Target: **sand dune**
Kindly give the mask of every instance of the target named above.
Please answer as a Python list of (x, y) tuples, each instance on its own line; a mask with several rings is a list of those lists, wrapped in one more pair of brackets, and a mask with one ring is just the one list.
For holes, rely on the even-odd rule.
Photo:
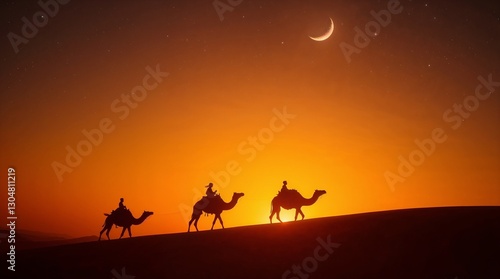
[[(71, 244), (85, 242), (95, 241), (99, 238), (96, 236), (88, 236), (75, 238), (67, 235), (47, 233), (43, 232), (24, 230), (16, 230), (16, 250), (22, 250), (55, 246), (67, 244)], [(10, 231), (4, 230), (0, 230), (0, 234), (8, 235)]]
[(449, 207), (399, 210), (314, 219), (280, 224), (248, 226), (221, 230), (138, 237), (128, 239), (82, 243), (19, 251), (15, 275), (20, 278), (125, 278), (147, 279), (168, 278), (338, 278), (438, 278), (448, 279), (459, 278), (500, 278), (500, 207)]

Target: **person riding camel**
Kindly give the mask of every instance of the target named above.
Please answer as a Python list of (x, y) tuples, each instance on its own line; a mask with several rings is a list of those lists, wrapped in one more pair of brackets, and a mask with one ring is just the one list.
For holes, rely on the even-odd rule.
[(287, 187), (287, 181), (283, 181), (283, 184), (281, 189), (280, 192), (284, 192), (289, 190)]
[(118, 207), (116, 211), (123, 211), (127, 210), (126, 206), (123, 204), (124, 200), (124, 198), (120, 198), (120, 201)]
[(206, 186), (205, 187), (207, 188), (206, 192), (206, 196), (209, 198), (214, 198), (216, 196), (217, 190), (213, 191), (212, 186), (213, 188), (213, 183), (210, 183)]

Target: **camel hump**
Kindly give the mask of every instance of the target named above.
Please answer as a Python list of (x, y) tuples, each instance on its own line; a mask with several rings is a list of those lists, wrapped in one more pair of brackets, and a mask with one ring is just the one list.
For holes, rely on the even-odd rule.
[(302, 197), (300, 193), (295, 189), (288, 189), (290, 190), (280, 191), (278, 195), (278, 196), (284, 198), (293, 198)]
[(114, 210), (110, 213), (104, 213), (105, 216), (110, 216), (115, 218), (119, 217), (119, 218), (123, 217), (127, 217), (132, 216), (132, 214), (129, 209), (117, 209), (119, 210)]
[(211, 203), (214, 203), (223, 202), (223, 201), (220, 195), (216, 195), (212, 197), (204, 196), (198, 201), (195, 205), (199, 207), (204, 207)]

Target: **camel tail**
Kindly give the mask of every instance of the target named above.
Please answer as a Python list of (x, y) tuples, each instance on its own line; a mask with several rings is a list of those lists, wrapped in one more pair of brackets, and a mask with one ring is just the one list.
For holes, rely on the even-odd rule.
[(273, 203), (271, 200), (271, 205), (270, 209), (271, 207), (270, 214), (272, 214), (273, 210)]

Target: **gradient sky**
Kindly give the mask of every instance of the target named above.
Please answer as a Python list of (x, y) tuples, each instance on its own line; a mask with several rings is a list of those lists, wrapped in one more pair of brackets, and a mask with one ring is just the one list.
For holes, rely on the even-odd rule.
[[(500, 8), (494, 1), (401, 1), (402, 13), (392, 15), (390, 23), (347, 61), (340, 47), (343, 42), (354, 46), (355, 27), (363, 28), (374, 19), (370, 12), (386, 9), (388, 1), (245, 1), (224, 14), (222, 22), (211, 1), (72, 1), (59, 7), (59, 12), (15, 53), (8, 37), (9, 31), (21, 36), (24, 16), (31, 20), (40, 7), (35, 1), (2, 2), (2, 15), (0, 127), (2, 131), (0, 177), (6, 182), (7, 167), (16, 168), (18, 228), (78, 236), (98, 234), (104, 221), (103, 213), (115, 209), (121, 196), (136, 217), (144, 210), (154, 211), (154, 215), (143, 224), (132, 229), (134, 236), (186, 231), (190, 209), (211, 180), (226, 201), (235, 192), (245, 192), (237, 207), (221, 215), (227, 227), (267, 223), (271, 201), (284, 180), (308, 198), (316, 188), (328, 191), (314, 206), (302, 208), (308, 218), (404, 208), (461, 205), (500, 205), (500, 87), (472, 108), (479, 75), (500, 82)], [(389, 187), (385, 175), (388, 171), (398, 174), (399, 156), (406, 158), (417, 148), (415, 141), (429, 138), (437, 127), (447, 136), (404, 181)], [(98, 128), (101, 119), (109, 119), (114, 127), (70, 173), (63, 173), (61, 182), (53, 169), (54, 162), (65, 164), (68, 146), (74, 149), (86, 138), (81, 132)], [(125, 116), (110, 106), (143, 82), (148, 67), (154, 68), (170, 74)], [(277, 113), (285, 109), (295, 117), (271, 135), (266, 133)], [(211, 173), (220, 174), (231, 161), (240, 166), (224, 188)], [(329, 17), (336, 23), (333, 35), (324, 42), (313, 41), (308, 36), (318, 36), (328, 29)], [(470, 113), (460, 119), (453, 104), (464, 104)], [(209, 229), (212, 217), (201, 217), (199, 229)], [(252, 146), (251, 138), (260, 136), (267, 142)], [(6, 209), (7, 192), (4, 186), (0, 196)], [(282, 214), (287, 221), (291, 219), (293, 210)], [(111, 234), (116, 238), (119, 230), (114, 229)], [(442, 116), (451, 109), (447, 119)]]

